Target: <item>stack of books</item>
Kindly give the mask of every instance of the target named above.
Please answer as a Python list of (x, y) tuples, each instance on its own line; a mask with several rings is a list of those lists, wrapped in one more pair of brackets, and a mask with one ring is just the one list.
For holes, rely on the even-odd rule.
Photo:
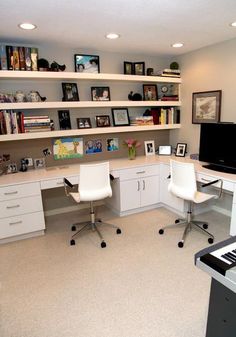
[(165, 69), (162, 71), (162, 75), (160, 76), (167, 77), (173, 77), (180, 78), (180, 70), (178, 69), (167, 69), (169, 68)]
[(3, 70), (12, 70), (33, 71), (37, 71), (38, 69), (37, 60), (38, 62), (38, 49), (33, 47), (27, 47), (19, 46), (21, 47), (6, 45), (8, 46), (0, 45), (0, 69)]
[(24, 116), (24, 120), (23, 118), (24, 124), (24, 131), (25, 133), (36, 132), (42, 132), (51, 131), (50, 120), (50, 118), (46, 115), (44, 116)]
[(1, 110), (0, 113), (0, 134), (11, 134), (22, 133), (24, 132), (23, 117), (23, 113), (21, 112), (15, 112), (12, 110)]
[(130, 120), (130, 125), (135, 126), (154, 125), (153, 121), (153, 117), (151, 116), (140, 116), (138, 117), (131, 117)]

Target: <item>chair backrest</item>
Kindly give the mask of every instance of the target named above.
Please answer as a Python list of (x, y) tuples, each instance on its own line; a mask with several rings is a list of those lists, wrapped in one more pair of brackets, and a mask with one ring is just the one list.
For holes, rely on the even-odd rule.
[(171, 160), (170, 161), (170, 167), (171, 179), (170, 183), (168, 187), (168, 190), (175, 195), (185, 200), (194, 200), (195, 193), (197, 192), (197, 187), (195, 171), (193, 163), (185, 163), (177, 161)]
[(109, 162), (101, 162), (103, 163), (84, 164), (80, 165), (80, 169), (79, 180), (78, 190), (80, 195), (80, 201), (94, 201), (103, 199), (107, 197), (112, 197), (112, 191), (111, 187), (110, 182)]

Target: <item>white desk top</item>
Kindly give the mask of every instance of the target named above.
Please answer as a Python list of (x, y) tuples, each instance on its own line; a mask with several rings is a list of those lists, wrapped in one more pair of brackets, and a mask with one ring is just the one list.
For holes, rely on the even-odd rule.
[[(202, 163), (196, 160), (192, 160), (188, 157), (162, 156), (155, 155), (153, 156), (139, 156), (134, 160), (130, 160), (126, 158), (122, 158), (109, 160), (110, 164), (111, 173), (115, 172), (114, 173), (115, 178), (116, 176), (115, 171), (143, 166), (152, 165), (163, 163), (169, 164), (170, 158), (181, 161), (186, 162), (191, 162), (195, 164), (195, 169), (197, 173), (200, 173), (214, 177), (217, 179), (223, 179), (235, 183), (236, 181), (236, 175), (210, 170), (202, 167)], [(79, 170), (80, 164), (76, 164), (68, 165), (64, 165), (39, 169), (35, 170), (35, 169), (28, 170), (27, 172), (21, 172), (10, 174), (0, 176), (0, 186), (6, 186), (45, 180), (66, 177), (74, 176), (79, 174)]]

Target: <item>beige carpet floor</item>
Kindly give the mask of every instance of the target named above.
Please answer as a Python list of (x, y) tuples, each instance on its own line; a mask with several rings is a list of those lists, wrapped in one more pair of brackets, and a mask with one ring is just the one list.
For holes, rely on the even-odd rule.
[[(84, 233), (78, 240), (75, 246), (69, 246), (71, 223), (85, 219), (86, 211), (47, 218), (47, 230), (45, 235), (0, 246), (0, 337), (7, 337), (204, 337), (206, 324), (210, 284), (210, 277), (194, 265), (194, 254), (208, 245), (207, 238), (197, 231), (193, 231), (188, 238), (184, 248), (178, 248), (177, 243), (182, 234), (182, 228), (171, 229), (162, 236), (158, 235), (158, 229), (164, 224), (172, 222), (175, 218), (174, 214), (162, 208), (121, 218), (117, 217), (103, 206), (98, 216), (122, 227), (122, 235), (116, 235), (114, 229), (104, 227), (103, 232), (108, 246), (104, 249), (100, 248), (99, 240), (95, 233)], [(228, 238), (229, 228), (229, 218), (214, 212), (210, 212), (200, 216), (210, 223), (209, 230), (215, 234), (215, 242)]]

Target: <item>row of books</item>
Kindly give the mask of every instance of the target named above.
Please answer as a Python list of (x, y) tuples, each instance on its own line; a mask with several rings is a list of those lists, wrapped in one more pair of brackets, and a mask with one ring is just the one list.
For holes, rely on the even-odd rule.
[(153, 117), (153, 121), (155, 125), (175, 124), (179, 124), (180, 122), (180, 110), (176, 109), (175, 109), (172, 107), (165, 107), (167, 108), (151, 109), (151, 113)]
[(38, 49), (33, 47), (27, 47), (19, 46), (21, 47), (16, 46), (4, 45), (0, 45), (0, 69), (3, 70), (12, 70), (33, 71), (37, 71), (38, 69)]
[(23, 133), (38, 132), (51, 131), (51, 121), (49, 117), (45, 115), (46, 116), (24, 116), (24, 112), (16, 112), (12, 110), (1, 110), (0, 113), (0, 134), (14, 134)]

